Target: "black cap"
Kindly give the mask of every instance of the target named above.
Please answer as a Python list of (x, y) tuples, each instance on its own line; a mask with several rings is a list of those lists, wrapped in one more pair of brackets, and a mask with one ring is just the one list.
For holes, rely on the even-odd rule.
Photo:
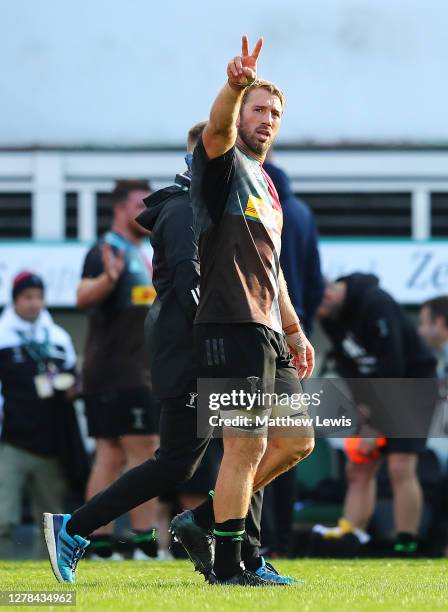
[(32, 272), (28, 271), (24, 271), (20, 273), (13, 279), (12, 294), (13, 301), (15, 301), (19, 294), (24, 290), (28, 288), (38, 288), (44, 291), (44, 284), (42, 279), (36, 274)]

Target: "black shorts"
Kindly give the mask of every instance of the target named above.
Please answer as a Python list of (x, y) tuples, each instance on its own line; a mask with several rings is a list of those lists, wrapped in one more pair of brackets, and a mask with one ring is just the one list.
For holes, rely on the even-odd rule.
[[(262, 402), (250, 414), (269, 414), (273, 417), (308, 417), (307, 409), (301, 403), (302, 387), (284, 336), (265, 326), (253, 323), (227, 324), (202, 323), (195, 325), (194, 331), (196, 355), (199, 363), (198, 374), (198, 387), (201, 419), (204, 396), (207, 403), (218, 391), (227, 395), (228, 392), (244, 390), (245, 393), (262, 392), (264, 397), (273, 396), (287, 398), (281, 406), (279, 402)], [(220, 408), (220, 413), (223, 417), (228, 416), (242, 419), (249, 414), (241, 405), (232, 401), (232, 405), (227, 404), (228, 408)], [(248, 425), (248, 429), (253, 429), (254, 418)]]
[(200, 363), (198, 378), (228, 378), (241, 379), (249, 377), (258, 377), (268, 385), (277, 379), (287, 381), (300, 392), (301, 388), (300, 382), (285, 340), (284, 336), (263, 325), (252, 323), (230, 324), (200, 323), (194, 327), (196, 353)]
[(85, 395), (85, 404), (89, 436), (96, 438), (114, 438), (124, 435), (146, 435), (157, 434), (159, 430), (159, 409), (157, 400), (150, 389), (146, 387), (111, 391)]
[(384, 449), (385, 454), (397, 453), (416, 454), (421, 454), (425, 451), (426, 445), (426, 438), (388, 438), (387, 443)]

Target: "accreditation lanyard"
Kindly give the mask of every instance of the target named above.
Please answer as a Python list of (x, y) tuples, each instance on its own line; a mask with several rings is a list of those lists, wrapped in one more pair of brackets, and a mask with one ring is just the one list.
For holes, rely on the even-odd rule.
[(28, 337), (24, 332), (17, 330), (15, 331), (21, 340), (23, 349), (37, 366), (38, 372), (41, 374), (50, 371), (52, 371), (56, 366), (48, 361), (52, 353), (49, 340), (49, 329), (44, 329), (44, 338), (43, 342), (38, 342), (33, 338)]
[(45, 328), (43, 342), (38, 342), (34, 339), (29, 337), (19, 330), (15, 330), (22, 341), (22, 348), (36, 365), (38, 373), (34, 377), (34, 382), (36, 393), (40, 399), (47, 399), (54, 396), (54, 386), (53, 381), (58, 372), (58, 367), (49, 359), (59, 357), (64, 358), (64, 354), (59, 351), (50, 345), (49, 338), (49, 331)]

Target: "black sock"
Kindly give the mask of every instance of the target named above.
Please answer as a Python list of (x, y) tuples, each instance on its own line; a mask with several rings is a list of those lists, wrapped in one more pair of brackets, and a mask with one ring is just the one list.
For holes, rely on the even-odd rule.
[(216, 539), (214, 571), (217, 577), (224, 580), (232, 577), (241, 571), (241, 544), (244, 533), (245, 525), (245, 518), (239, 518), (237, 519), (230, 519), (222, 523), (216, 523), (213, 532)]
[(406, 532), (397, 533), (396, 539), (394, 547), (395, 551), (398, 552), (412, 553), (416, 552), (418, 545), (418, 535)]
[(69, 519), (69, 520), (66, 525), (66, 531), (73, 539), (74, 535), (81, 535), (72, 530), (72, 519)]
[(254, 572), (260, 568), (262, 564), (261, 558), (260, 551), (259, 547), (251, 544), (250, 543), (246, 533), (242, 541), (241, 552), (242, 559), (246, 568)]
[[(73, 517), (71, 518), (70, 518), (66, 525), (66, 530), (68, 534), (72, 537), (76, 535), (80, 535), (81, 537), (86, 538), (88, 537), (88, 534), (83, 534), (79, 529), (76, 524), (76, 522)], [(95, 537), (97, 536), (93, 536), (91, 537)]]
[(90, 555), (94, 554), (98, 556), (103, 558), (107, 558), (111, 557), (114, 552), (115, 544), (115, 539), (112, 535), (107, 534), (103, 535), (98, 535), (90, 537), (91, 544), (89, 548), (89, 553)]
[(156, 558), (158, 551), (158, 544), (156, 528), (154, 528), (147, 531), (138, 530), (134, 530), (133, 543), (134, 547), (139, 548), (146, 555), (150, 557)]
[(252, 556), (248, 558), (244, 558), (244, 555), (242, 555), (242, 559), (246, 568), (247, 569), (253, 571), (251, 572), (256, 572), (262, 565), (262, 558), (260, 555), (256, 556)]
[(401, 533), (397, 533), (396, 540), (397, 542), (404, 543), (409, 543), (417, 541), (417, 536), (414, 534), (406, 532), (399, 532)]
[(203, 529), (210, 531), (213, 527), (214, 522), (213, 499), (214, 491), (210, 491), (207, 499), (200, 505), (192, 511), (194, 516), (195, 522)]

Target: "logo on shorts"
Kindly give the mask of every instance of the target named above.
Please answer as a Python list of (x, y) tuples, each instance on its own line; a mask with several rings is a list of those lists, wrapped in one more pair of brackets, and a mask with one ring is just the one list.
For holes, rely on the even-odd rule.
[(194, 392), (190, 392), (189, 395), (189, 403), (186, 404), (186, 407), (193, 408), (194, 410), (195, 406), (195, 400), (198, 395), (198, 393)]
[(249, 382), (251, 389), (250, 388), (251, 393), (256, 393), (259, 389), (259, 384), (260, 378), (256, 376), (251, 376), (247, 377), (247, 379), (248, 383)]
[(136, 407), (131, 410), (132, 413), (134, 418), (133, 425), (133, 429), (140, 430), (144, 430), (145, 426), (144, 419), (143, 419), (145, 412), (146, 412), (144, 408), (140, 408)]

